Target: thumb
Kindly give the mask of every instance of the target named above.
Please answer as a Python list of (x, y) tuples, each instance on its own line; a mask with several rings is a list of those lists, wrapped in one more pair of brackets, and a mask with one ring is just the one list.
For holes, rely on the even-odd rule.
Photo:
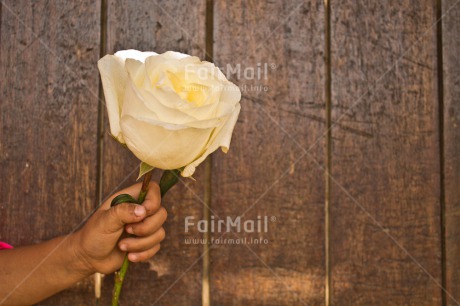
[(104, 212), (101, 217), (100, 225), (102, 225), (107, 232), (114, 233), (124, 228), (124, 224), (133, 223), (137, 222), (142, 221), (146, 215), (146, 210), (144, 206), (136, 204), (123, 203), (112, 207)]

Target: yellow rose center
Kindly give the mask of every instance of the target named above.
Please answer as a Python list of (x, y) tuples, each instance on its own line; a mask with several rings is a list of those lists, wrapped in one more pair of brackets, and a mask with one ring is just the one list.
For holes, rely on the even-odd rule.
[(184, 100), (197, 106), (201, 106), (205, 103), (207, 96), (208, 86), (203, 85), (196, 82), (191, 82), (194, 80), (186, 80), (185, 75), (177, 74), (172, 73), (168, 71), (167, 74), (169, 80), (172, 85), (174, 91)]

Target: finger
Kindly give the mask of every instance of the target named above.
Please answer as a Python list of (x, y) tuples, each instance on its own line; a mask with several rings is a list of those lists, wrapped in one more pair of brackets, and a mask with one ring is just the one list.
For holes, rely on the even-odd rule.
[(152, 248), (148, 250), (141, 252), (133, 253), (129, 253), (128, 255), (128, 259), (133, 262), (145, 261), (155, 255), (160, 249), (160, 244), (157, 244)]
[(120, 250), (130, 252), (140, 252), (145, 251), (153, 247), (157, 244), (164, 240), (165, 236), (165, 231), (163, 227), (162, 227), (156, 231), (156, 232), (149, 236), (140, 238), (128, 238), (124, 239), (119, 242), (119, 246)]
[(146, 218), (140, 222), (134, 224), (130, 224), (126, 226), (126, 231), (131, 234), (138, 236), (147, 236), (152, 234), (158, 230), (163, 224), (167, 218), (167, 213), (165, 208), (161, 207), (155, 214)]
[(160, 209), (161, 203), (161, 199), (160, 190), (158, 184), (152, 181), (149, 185), (149, 189), (145, 199), (143, 203), (141, 204), (146, 208), (147, 214), (147, 216), (150, 216), (154, 214)]
[(143, 206), (135, 204), (123, 203), (116, 206), (110, 208), (102, 212), (100, 218), (98, 222), (99, 226), (101, 226), (105, 232), (112, 233), (122, 230), (125, 225), (129, 223), (133, 223), (142, 221), (146, 216), (146, 210)]

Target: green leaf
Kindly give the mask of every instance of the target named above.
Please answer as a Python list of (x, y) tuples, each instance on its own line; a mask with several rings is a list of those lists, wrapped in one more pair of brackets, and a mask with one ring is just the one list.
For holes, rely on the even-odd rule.
[(179, 176), (181, 171), (180, 169), (175, 169), (177, 170), (166, 170), (164, 171), (159, 183), (161, 195), (163, 197), (170, 188), (176, 184), (179, 180)]
[(113, 199), (111, 203), (111, 207), (118, 205), (122, 203), (137, 203), (137, 200), (132, 197), (131, 195), (127, 194), (120, 194)]
[(154, 169), (154, 167), (144, 162), (141, 162), (139, 171), (139, 175), (137, 179), (138, 180), (146, 173)]

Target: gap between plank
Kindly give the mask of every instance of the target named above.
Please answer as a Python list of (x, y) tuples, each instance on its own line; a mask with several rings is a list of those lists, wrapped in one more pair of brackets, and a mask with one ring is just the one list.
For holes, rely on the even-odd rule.
[(326, 70), (325, 77), (325, 91), (326, 113), (326, 126), (327, 130), (326, 141), (326, 160), (325, 183), (325, 204), (324, 208), (325, 220), (324, 226), (325, 260), (325, 306), (329, 306), (331, 303), (331, 276), (330, 243), (330, 210), (331, 188), (331, 167), (332, 145), (332, 134), (331, 130), (332, 126), (331, 117), (331, 43), (331, 17), (330, 0), (324, 0), (325, 20), (325, 66)]
[[(210, 289), (210, 246), (209, 244), (211, 232), (209, 226), (207, 230), (203, 235), (204, 242), (202, 251), (204, 255), (202, 265), (202, 306), (211, 306)], [(214, 17), (213, 12), (214, 0), (206, 0), (205, 31), (205, 61), (213, 62), (213, 30)], [(212, 188), (211, 190), (212, 176), (212, 155), (209, 155), (205, 162), (205, 180), (204, 201), (205, 205), (203, 207), (203, 219), (206, 220), (209, 225), (211, 220), (210, 209), (212, 200), (211, 196)]]
[[(104, 117), (105, 111), (103, 102), (104, 98), (102, 84), (101, 80), (99, 78), (98, 95), (98, 108), (97, 131), (97, 166), (96, 175), (97, 179), (96, 186), (96, 208), (100, 205), (103, 199), (103, 151), (104, 129)], [(99, 57), (101, 58), (106, 54), (107, 44), (107, 0), (101, 0), (100, 29), (100, 43), (99, 50), (100, 48)], [(101, 293), (102, 279), (102, 275), (99, 273), (94, 273), (94, 286), (96, 302), (98, 306)]]
[[(436, 0), (436, 20), (438, 21), (436, 25), (436, 44), (437, 66), (437, 88), (438, 98), (439, 144), (439, 155), (440, 177), (440, 217), (441, 251), (441, 275), (442, 279), (441, 282), (442, 288), (446, 288), (447, 283), (446, 268), (446, 240), (445, 217), (446, 219), (445, 210), (445, 189), (444, 166), (444, 92), (443, 69), (443, 59), (442, 18), (442, 0)], [(445, 290), (441, 290), (442, 298), (442, 306), (447, 306), (447, 295)]]

